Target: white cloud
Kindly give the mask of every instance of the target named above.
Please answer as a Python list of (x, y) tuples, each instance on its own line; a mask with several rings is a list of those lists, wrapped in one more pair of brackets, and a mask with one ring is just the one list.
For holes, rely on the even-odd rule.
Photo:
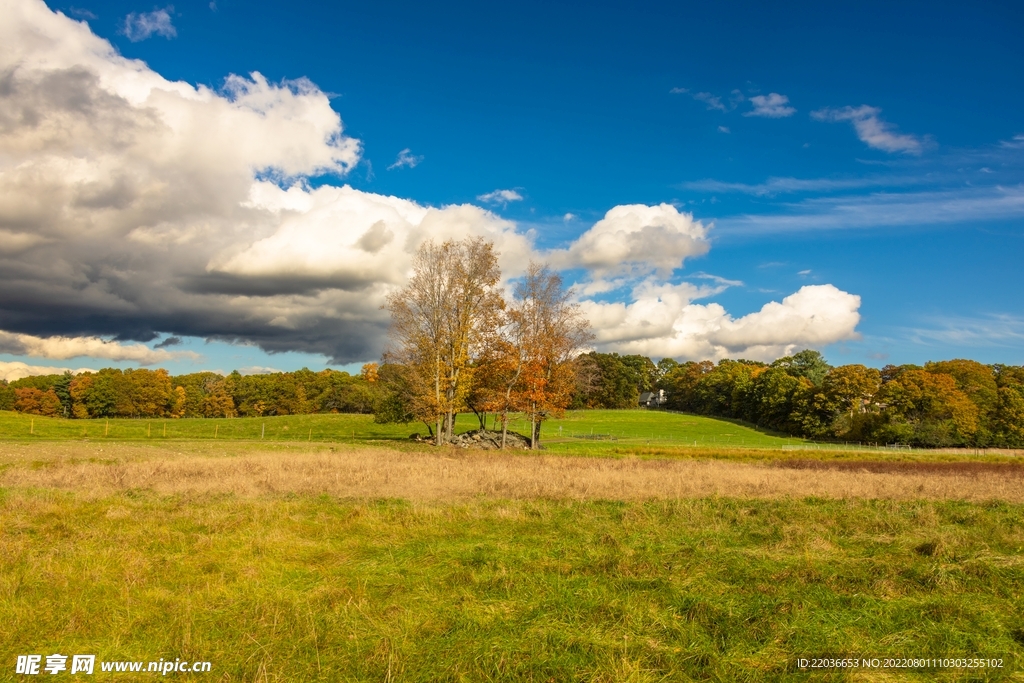
[(392, 170), (402, 168), (413, 168), (423, 161), (424, 156), (417, 156), (412, 154), (410, 148), (405, 148), (399, 152), (394, 163), (393, 163), (387, 167), (388, 170)]
[(690, 277), (701, 279), (714, 281), (717, 287), (722, 288), (718, 291), (724, 291), (726, 287), (740, 286), (744, 285), (743, 281), (729, 279), (719, 276), (702, 272), (698, 272)]
[(706, 105), (708, 110), (715, 110), (725, 112), (733, 110), (746, 99), (742, 92), (736, 89), (732, 90), (727, 103), (723, 101), (722, 97), (709, 92), (699, 92), (693, 93), (688, 88), (674, 87), (669, 92), (673, 94), (689, 94), (691, 98)]
[(905, 328), (905, 333), (913, 342), (923, 344), (939, 343), (943, 345), (954, 345), (973, 348), (980, 347), (1008, 347), (1019, 348), (1024, 341), (1024, 317), (1007, 314), (991, 314), (975, 316), (952, 316), (940, 318), (928, 318), (923, 322), (932, 323), (930, 327)]
[(699, 92), (692, 95), (693, 99), (702, 102), (706, 105), (708, 110), (712, 110), (727, 111), (727, 107), (722, 103), (721, 98), (710, 93), (706, 92)]
[(881, 108), (864, 105), (859, 107), (825, 108), (810, 113), (814, 120), (834, 122), (847, 121), (851, 122), (860, 140), (864, 142), (870, 147), (892, 153), (899, 152), (916, 155), (923, 151), (923, 141), (914, 135), (896, 133), (893, 125), (880, 119)]
[(69, 371), (73, 374), (80, 374), (84, 372), (95, 372), (95, 370), (88, 368), (82, 368), (74, 369), (62, 367), (43, 366), (29, 365), (25, 363), (17, 361), (10, 362), (0, 361), (0, 379), (9, 382), (31, 376), (62, 374)]
[(0, 330), (0, 353), (60, 360), (82, 357), (134, 362), (143, 365), (152, 365), (182, 358), (199, 359), (199, 354), (189, 351), (170, 352), (162, 349), (152, 349), (141, 344), (124, 344), (95, 337), (53, 337), (45, 338), (24, 334), (11, 333)]
[(592, 321), (597, 334), (597, 347), (612, 351), (682, 359), (716, 359), (731, 357), (771, 360), (790, 353), (798, 348), (818, 347), (857, 337), (855, 329), (859, 321), (860, 297), (842, 291), (831, 285), (806, 286), (779, 302), (766, 303), (759, 311), (735, 319), (718, 303), (702, 305), (691, 303), (698, 295), (693, 286), (684, 283), (680, 285), (645, 285), (635, 290), (633, 303), (582, 302), (582, 309)]
[(722, 133), (726, 133), (727, 134), (731, 132), (729, 128), (725, 126), (720, 125), (719, 127), (718, 125), (718, 131)]
[(713, 193), (735, 192), (761, 196), (768, 196), (783, 193), (806, 192), (823, 192), (879, 186), (889, 187), (916, 184), (923, 182), (922, 178), (904, 177), (876, 177), (846, 178), (816, 178), (806, 179), (787, 177), (770, 177), (764, 183), (753, 184), (730, 182), (708, 179), (682, 183), (680, 187), (690, 190)]
[[(167, 80), (141, 62), (124, 58), (85, 24), (52, 12), (40, 0), (8, 0), (0, 27), (0, 73), (6, 74), (4, 106), (0, 111), (0, 311), (8, 353), (45, 358), (89, 357), (157, 365), (183, 353), (124, 342), (151, 342), (169, 335), (254, 344), (268, 352), (293, 351), (323, 354), (337, 362), (360, 362), (379, 356), (388, 322), (380, 304), (408, 277), (413, 253), (423, 241), (478, 235), (494, 240), (506, 278), (521, 274), (530, 260), (550, 260), (554, 267), (586, 271), (579, 286), (590, 296), (632, 288), (636, 300), (619, 305), (636, 313), (645, 307), (660, 315), (660, 297), (686, 307), (727, 284), (715, 281), (707, 286), (658, 284), (651, 276), (664, 278), (709, 249), (706, 225), (666, 204), (617, 206), (565, 248), (540, 252), (530, 232), (476, 205), (434, 207), (327, 182), (314, 188), (304, 179), (313, 175), (346, 173), (360, 161), (360, 142), (344, 135), (341, 120), (324, 93), (305, 78), (274, 85), (257, 73), (228, 77), (221, 91)], [(606, 335), (615, 327), (612, 304), (589, 303)], [(523, 200), (519, 191), (511, 189), (482, 194), (479, 201), (500, 204)], [(668, 316), (663, 341), (683, 339)]]
[(279, 279), (282, 285), (289, 281), (305, 281), (319, 288), (335, 287), (351, 291), (365, 290), (361, 297), (370, 295), (381, 302), (389, 287), (403, 284), (411, 267), (412, 252), (425, 239), (441, 240), (472, 235), (485, 237), (495, 243), (503, 268), (510, 273), (522, 272), (532, 253), (532, 246), (526, 237), (516, 232), (515, 225), (482, 208), (470, 205), (454, 205), (438, 209), (400, 198), (362, 192), (347, 186), (339, 187), (327, 185), (312, 189), (297, 184), (285, 191), (268, 181), (253, 185), (248, 205), (280, 215), (281, 221), (273, 233), (236, 251), (226, 251), (211, 261), (207, 271), (213, 275), (225, 274), (254, 279)]
[(282, 371), (279, 369), (271, 367), (259, 366), (248, 366), (237, 369), (240, 375), (261, 375), (281, 373)]
[(566, 213), (563, 217), (563, 221), (566, 222), (570, 222), (575, 220), (578, 219), (578, 216), (572, 213)]
[(705, 254), (710, 248), (706, 238), (707, 228), (699, 221), (694, 221), (692, 214), (680, 213), (674, 206), (663, 204), (657, 206), (635, 205), (617, 206), (607, 212), (605, 217), (585, 232), (566, 249), (549, 251), (546, 257), (558, 268), (584, 268), (599, 276), (631, 274), (635, 276), (643, 276), (656, 271), (664, 276), (683, 266), (684, 259)]
[(500, 189), (477, 196), (478, 200), (485, 203), (504, 206), (511, 202), (521, 201), (525, 198), (519, 192), (513, 189)]
[(126, 16), (121, 32), (132, 42), (137, 42), (147, 39), (155, 34), (169, 39), (175, 37), (177, 33), (171, 19), (170, 12), (174, 11), (173, 5), (163, 9), (159, 9), (146, 13), (131, 13)]
[(1024, 186), (997, 188), (968, 188), (953, 190), (905, 193), (878, 193), (862, 196), (813, 198), (788, 206), (789, 213), (765, 215), (748, 215), (718, 219), (717, 226), (720, 231), (731, 233), (755, 232), (760, 233), (923, 225), (936, 225), (1022, 218), (1024, 214)]
[(754, 116), (772, 118), (779, 118), (791, 116), (796, 112), (796, 109), (788, 105), (789, 99), (787, 96), (776, 93), (771, 93), (766, 96), (762, 95), (753, 96), (749, 99), (754, 106), (752, 110), (743, 114), (745, 116)]
[(69, 13), (74, 17), (85, 20), (94, 20), (99, 19), (97, 15), (87, 9), (79, 8), (73, 6), (69, 8)]

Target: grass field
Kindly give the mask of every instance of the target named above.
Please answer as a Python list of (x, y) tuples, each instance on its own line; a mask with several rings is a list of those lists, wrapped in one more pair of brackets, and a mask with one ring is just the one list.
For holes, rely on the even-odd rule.
[[(207, 439), (280, 441), (343, 442), (403, 439), (414, 433), (426, 434), (426, 427), (420, 423), (404, 425), (378, 425), (368, 415), (326, 414), (224, 419), (157, 419), (69, 420), (37, 417), (0, 410), (0, 439), (87, 439), (140, 440), (144, 439), (199, 440)], [(569, 411), (563, 419), (544, 422), (541, 440), (554, 447), (558, 444), (633, 442), (682, 445), (771, 447), (804, 443), (802, 439), (787, 438), (763, 433), (749, 427), (711, 418), (654, 411), (630, 410)], [(471, 414), (460, 414), (456, 424), (458, 433), (480, 427), (477, 418)], [(529, 425), (520, 419), (510, 423), (511, 430), (529, 434)], [(492, 415), (487, 426), (494, 427)]]
[[(140, 493), (89, 500), (39, 491), (6, 493), (0, 505), (0, 639), (5, 667), (20, 653), (94, 653), (102, 660), (201, 660), (213, 662), (212, 674), (176, 674), (177, 679), (232, 681), (727, 681), (808, 680), (796, 671), (797, 656), (980, 657), (1001, 659), (1004, 667), (983, 672), (916, 670), (874, 680), (1018, 680), (1024, 648), (1024, 507), (995, 503), (702, 499), (652, 502), (479, 500), (462, 504), (414, 504), (398, 500), (355, 501), (321, 497), (164, 497)], [(839, 673), (812, 680), (856, 680)]]
[[(621, 457), (703, 457), (749, 459), (805, 457), (831, 459), (840, 458), (902, 460), (958, 460), (968, 455), (971, 459), (1006, 460), (1006, 454), (977, 452), (942, 452), (925, 449), (897, 450), (853, 444), (820, 443), (768, 433), (744, 424), (702, 416), (643, 410), (568, 411), (563, 419), (544, 422), (541, 444), (548, 453)], [(37, 417), (0, 410), (0, 441), (23, 442), (82, 440), (121, 442), (183, 442), (356, 444), (386, 444), (404, 449), (421, 450), (426, 447), (409, 441), (412, 433), (427, 434), (424, 424), (375, 425), (370, 415), (327, 414), (250, 418), (214, 419), (151, 419), (71, 420)], [(473, 414), (458, 415), (456, 432), (478, 429), (480, 423)], [(528, 435), (530, 426), (520, 419), (510, 422), (510, 429)], [(487, 427), (492, 427), (493, 416), (489, 418)]]
[[(12, 674), (17, 654), (96, 654), (99, 661), (211, 661), (210, 674), (170, 674), (179, 681), (855, 681), (1024, 680), (1024, 469), (1017, 458), (875, 454), (812, 452), (819, 460), (797, 460), (786, 441), (726, 422), (643, 411), (595, 411), (544, 426), (553, 441), (543, 455), (435, 449), (408, 441), (413, 426), (379, 426), (360, 416), (310, 416), (241, 420), (169, 420), (166, 438), (160, 422), (129, 421), (87, 422), (52, 420), (0, 413), (0, 680), (32, 680)], [(801, 672), (796, 659), (822, 657), (994, 658), (1004, 666), (983, 669)], [(104, 674), (97, 669), (95, 680), (155, 680), (156, 674)], [(614, 442), (576, 438), (596, 434), (620, 433)], [(655, 427), (667, 438), (645, 437)], [(562, 425), (561, 442), (549, 427)]]

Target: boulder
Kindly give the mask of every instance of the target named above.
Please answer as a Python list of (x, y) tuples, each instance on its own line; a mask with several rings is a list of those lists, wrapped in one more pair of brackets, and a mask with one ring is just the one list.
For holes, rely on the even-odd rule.
[[(451, 441), (451, 445), (462, 448), (470, 447), (488, 450), (499, 449), (501, 444), (501, 432), (488, 430), (474, 430), (461, 434), (455, 435)], [(530, 443), (528, 438), (518, 433), (509, 431), (506, 435), (506, 449), (530, 449)]]

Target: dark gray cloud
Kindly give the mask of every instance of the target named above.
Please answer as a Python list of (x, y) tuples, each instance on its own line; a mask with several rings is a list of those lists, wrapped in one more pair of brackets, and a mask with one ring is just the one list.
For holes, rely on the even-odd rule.
[[(27, 9), (0, 29), (5, 48), (0, 57), (0, 330), (40, 337), (101, 337), (145, 343), (169, 334), (162, 347), (183, 336), (255, 343), (269, 351), (306, 351), (324, 354), (339, 362), (365, 359), (379, 344), (384, 322), (379, 307), (382, 291), (364, 292), (376, 282), (373, 273), (350, 272), (246, 274), (219, 270), (214, 264), (279, 230), (283, 212), (248, 204), (254, 178), (263, 173), (277, 178), (327, 171), (343, 172), (359, 161), (359, 143), (341, 134), (341, 123), (325, 95), (305, 80), (274, 86), (255, 73), (250, 79), (228, 78), (224, 94), (167, 81), (140, 65), (122, 60), (106, 42), (92, 35), (81, 41), (80, 28), (39, 3), (23, 0)], [(133, 35), (174, 33), (166, 10), (128, 18)], [(380, 249), (389, 231), (370, 232), (366, 246)], [(359, 225), (353, 241), (370, 226)]]
[(175, 336), (169, 336), (154, 346), (153, 348), (159, 349), (182, 345), (183, 341), (181, 337)]

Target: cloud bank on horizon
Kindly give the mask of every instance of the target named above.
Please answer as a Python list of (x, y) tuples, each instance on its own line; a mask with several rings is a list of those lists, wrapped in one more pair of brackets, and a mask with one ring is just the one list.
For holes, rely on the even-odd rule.
[[(314, 188), (306, 179), (327, 174), (343, 176), (361, 160), (361, 142), (347, 135), (326, 94), (306, 78), (272, 84), (258, 73), (228, 76), (220, 90), (167, 80), (140, 61), (124, 58), (85, 24), (51, 11), (41, 0), (13, 0), (0, 27), (0, 68), (6, 90), (0, 120), (0, 352), (52, 359), (87, 357), (155, 364), (181, 353), (143, 346), (164, 334), (257, 345), (268, 352), (297, 351), (322, 354), (337, 364), (379, 357), (388, 323), (380, 304), (408, 278), (413, 253), (424, 240), (481, 236), (494, 241), (507, 279), (522, 274), (530, 260), (545, 260), (574, 279), (602, 350), (684, 358), (720, 358), (727, 355), (771, 359), (803, 347), (819, 347), (856, 336), (860, 298), (829, 285), (808, 286), (749, 315), (734, 318), (718, 303), (693, 303), (721, 292), (727, 284), (705, 287), (673, 282), (673, 273), (710, 249), (708, 226), (668, 204), (617, 206), (563, 248), (541, 250), (517, 224), (477, 205), (426, 206), (415, 201), (325, 183)], [(787, 99), (774, 93), (755, 103), (764, 116), (789, 116)], [(877, 112), (831, 112), (827, 118), (870, 128)], [(521, 199), (516, 190), (500, 190), (478, 198), (493, 204)], [(625, 300), (611, 300), (613, 292), (626, 292)]]

